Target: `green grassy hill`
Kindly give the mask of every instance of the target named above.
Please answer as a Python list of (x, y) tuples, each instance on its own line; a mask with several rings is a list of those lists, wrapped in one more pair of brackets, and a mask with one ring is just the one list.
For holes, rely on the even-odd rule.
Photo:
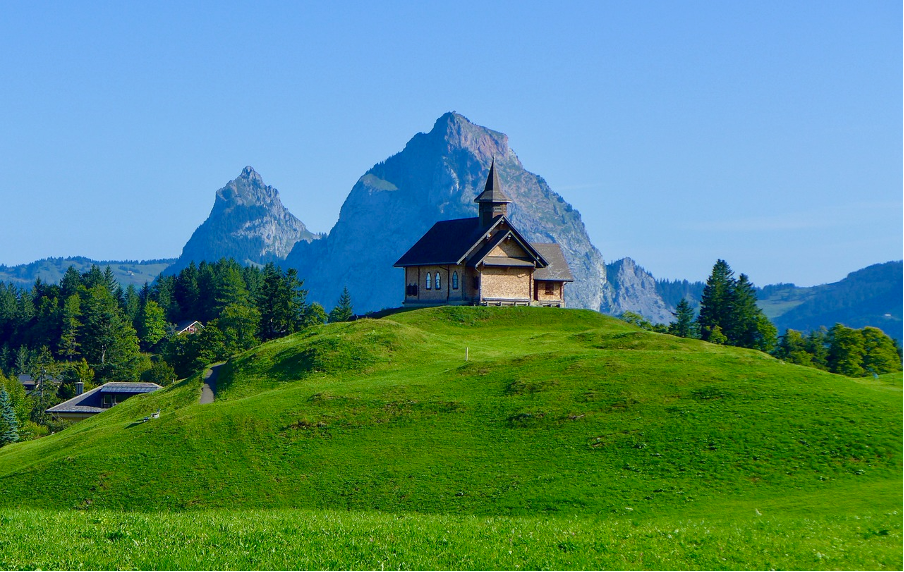
[[(811, 530), (815, 518), (881, 518), (870, 546), (893, 559), (855, 560), (852, 567), (901, 567), (902, 399), (900, 375), (858, 381), (780, 362), (762, 353), (647, 332), (591, 311), (524, 308), (437, 308), (395, 314), (381, 319), (322, 326), (265, 345), (232, 359), (221, 370), (216, 403), (199, 406), (200, 381), (197, 376), (160, 392), (135, 398), (51, 437), (0, 448), (0, 510), (89, 508), (118, 511), (292, 509), (460, 518), (592, 519), (591, 529), (603, 522), (663, 523), (663, 531), (681, 519), (699, 518), (757, 527), (753, 515), (787, 515), (777, 529)], [(816, 560), (767, 560), (754, 567), (823, 567)], [(721, 567), (716, 560), (646, 563), (667, 567)], [(608, 560), (564, 561), (550, 566), (606, 567)], [(863, 541), (863, 522), (851, 522), (846, 534)], [(482, 560), (473, 566), (509, 567), (504, 560)], [(160, 407), (161, 418), (145, 423), (136, 422)], [(440, 559), (419, 566), (456, 566)]]

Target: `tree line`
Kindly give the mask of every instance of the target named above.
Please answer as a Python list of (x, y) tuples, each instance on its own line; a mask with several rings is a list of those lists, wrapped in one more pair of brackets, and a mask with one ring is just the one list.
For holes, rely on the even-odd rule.
[[(75, 395), (76, 384), (81, 382), (85, 390), (109, 381), (151, 381), (164, 386), (205, 366), (251, 348), (260, 343), (291, 334), (312, 325), (349, 320), (354, 312), (347, 288), (329, 314), (318, 303), (307, 304), (306, 293), (295, 269), (283, 270), (272, 263), (262, 267), (243, 267), (230, 258), (211, 263), (191, 264), (175, 275), (160, 275), (152, 285), (120, 287), (109, 266), (103, 272), (96, 264), (81, 274), (71, 265), (56, 285), (38, 279), (30, 289), (0, 282), (0, 436), (9, 425), (4, 407), (6, 399), (17, 420), (17, 431), (26, 438), (53, 430), (57, 422), (47, 416), (46, 408)], [(203, 325), (195, 335), (178, 335), (177, 323), (197, 320)], [(30, 374), (37, 386), (28, 396), (16, 378), (20, 374)]]
[[(902, 371), (902, 347), (878, 328), (868, 327), (857, 330), (838, 324), (828, 329), (824, 327), (805, 335), (791, 328), (778, 338), (776, 328), (757, 305), (757, 289), (744, 273), (736, 277), (727, 262), (720, 259), (716, 263), (703, 288), (698, 316), (685, 296), (677, 304), (674, 321), (669, 324), (653, 324), (636, 313), (626, 312), (620, 316), (623, 320), (648, 330), (675, 335), (680, 337), (701, 339), (713, 343), (760, 350), (788, 362), (853, 377)], [(675, 288), (683, 286), (676, 283)]]

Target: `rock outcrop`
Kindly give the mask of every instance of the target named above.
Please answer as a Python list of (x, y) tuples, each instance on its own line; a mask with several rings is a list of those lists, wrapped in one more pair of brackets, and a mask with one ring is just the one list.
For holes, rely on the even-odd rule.
[(608, 284), (612, 291), (612, 301), (606, 312), (612, 314), (617, 315), (627, 311), (634, 312), (643, 316), (654, 323), (669, 323), (675, 319), (669, 308), (658, 292), (656, 280), (651, 274), (638, 265), (630, 258), (625, 258), (606, 265)]
[(181, 256), (166, 272), (175, 272), (185, 267), (192, 261), (215, 261), (221, 258), (233, 258), (242, 264), (261, 264), (273, 261), (282, 261), (299, 241), (309, 242), (319, 237), (307, 230), (304, 224), (287, 210), (280, 200), (278, 191), (273, 187), (265, 185), (260, 175), (250, 166), (244, 169), (238, 177), (216, 192), (215, 202), (209, 217), (193, 234), (184, 247)]

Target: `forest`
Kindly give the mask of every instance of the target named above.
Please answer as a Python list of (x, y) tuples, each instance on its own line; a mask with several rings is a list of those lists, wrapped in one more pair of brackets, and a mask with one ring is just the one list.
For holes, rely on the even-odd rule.
[[(75, 395), (76, 383), (81, 382), (85, 391), (109, 381), (148, 381), (165, 386), (213, 362), (220, 361), (265, 341), (285, 336), (314, 324), (349, 320), (354, 313), (347, 289), (329, 314), (318, 304), (308, 304), (301, 280), (294, 269), (283, 270), (275, 265), (243, 267), (231, 259), (213, 263), (191, 264), (176, 275), (161, 275), (152, 285), (120, 287), (108, 266), (103, 272), (96, 264), (82, 274), (70, 266), (57, 285), (37, 280), (29, 290), (10, 283), (0, 285), (0, 409), (13, 410), (19, 438), (31, 438), (59, 429), (64, 423), (47, 416), (46, 409)], [(203, 326), (195, 335), (179, 335), (177, 324), (199, 320)], [(27, 394), (17, 376), (31, 375), (36, 388)], [(9, 427), (12, 419), (0, 423)]]

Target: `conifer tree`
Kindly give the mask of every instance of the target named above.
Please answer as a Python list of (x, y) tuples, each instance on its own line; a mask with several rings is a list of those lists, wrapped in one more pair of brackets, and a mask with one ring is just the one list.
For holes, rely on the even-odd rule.
[(10, 397), (5, 388), (0, 383), (0, 446), (19, 441), (18, 428), (18, 421)]
[[(730, 321), (733, 309), (735, 279), (733, 277), (733, 272), (726, 261), (719, 259), (714, 266), (712, 272), (705, 285), (701, 299), (700, 311), (698, 321), (703, 339), (709, 341), (716, 327), (719, 327), (720, 339), (727, 337), (725, 333), (730, 331)], [(725, 343), (720, 341), (715, 343)]]
[(693, 310), (685, 298), (682, 298), (677, 305), (675, 315), (676, 319), (673, 323), (669, 325), (669, 333), (678, 337), (691, 338), (695, 338), (699, 337), (698, 329)]
[(78, 349), (80, 345), (78, 338), (79, 330), (81, 326), (79, 319), (81, 315), (80, 300), (78, 294), (71, 294), (65, 301), (62, 310), (62, 326), (60, 340), (58, 346), (58, 354), (70, 361), (79, 353)]
[(353, 308), (350, 294), (347, 288), (345, 286), (337, 304), (329, 313), (329, 322), (334, 323), (348, 321), (353, 315)]

